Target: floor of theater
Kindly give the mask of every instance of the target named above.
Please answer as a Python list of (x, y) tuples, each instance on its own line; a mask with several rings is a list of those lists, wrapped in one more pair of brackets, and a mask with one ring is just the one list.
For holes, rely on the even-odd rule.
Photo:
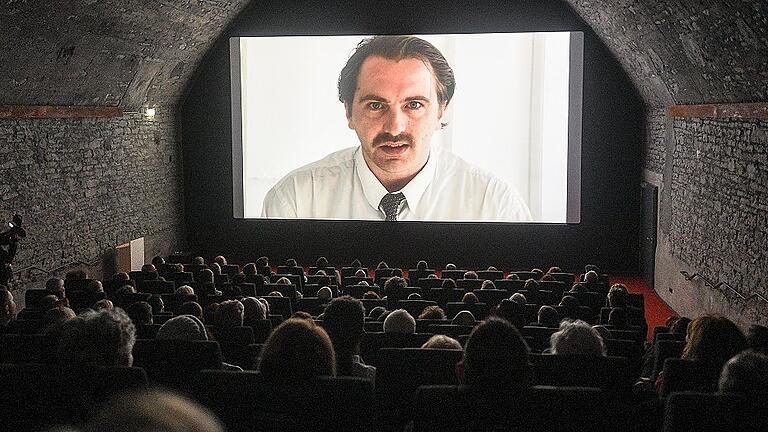
[(610, 279), (611, 283), (622, 283), (626, 285), (629, 292), (643, 294), (645, 305), (645, 314), (648, 327), (648, 340), (652, 339), (654, 327), (664, 325), (667, 318), (677, 313), (663, 301), (658, 295), (645, 281), (642, 277), (632, 274), (620, 274), (618, 275), (611, 275)]

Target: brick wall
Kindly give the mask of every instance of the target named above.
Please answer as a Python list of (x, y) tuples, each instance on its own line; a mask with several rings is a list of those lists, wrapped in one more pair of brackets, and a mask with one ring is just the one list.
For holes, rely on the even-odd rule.
[[(0, 120), (0, 218), (8, 220), (14, 211), (23, 215), (28, 234), (17, 255), (14, 267), (18, 269), (33, 266), (48, 270), (79, 261), (96, 263), (87, 271), (98, 276), (111, 265), (109, 251), (116, 245), (144, 236), (147, 256), (167, 253), (184, 245), (182, 180), (180, 154), (174, 121), (171, 116), (161, 113), (153, 119), (146, 119), (136, 113), (113, 119), (78, 119)], [(23, 288), (39, 287), (48, 275), (38, 269), (19, 274), (14, 286), (20, 294)]]

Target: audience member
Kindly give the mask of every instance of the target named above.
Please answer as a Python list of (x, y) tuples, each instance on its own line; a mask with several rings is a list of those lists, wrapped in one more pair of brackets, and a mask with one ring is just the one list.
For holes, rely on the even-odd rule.
[(560, 324), (559, 330), (551, 335), (550, 342), (552, 353), (558, 355), (581, 355), (606, 356), (606, 351), (603, 340), (598, 331), (594, 329), (588, 324), (581, 320), (569, 321), (571, 320), (563, 320)]
[(120, 308), (111, 310), (87, 311), (68, 321), (63, 325), (57, 353), (58, 362), (61, 366), (78, 370), (100, 366), (131, 366), (133, 361), (131, 352), (136, 339), (135, 327), (130, 318)]
[(187, 285), (182, 285), (175, 290), (175, 294), (188, 296), (189, 295), (194, 295), (194, 291), (193, 288)]
[(215, 416), (206, 408), (187, 398), (158, 390), (127, 393), (111, 401), (100, 409), (96, 414), (83, 428), (83, 432), (123, 432), (127, 431), (146, 432), (224, 432), (224, 428)]
[(468, 271), (464, 273), (463, 278), (464, 279), (468, 279), (475, 280), (479, 278), (478, 275), (475, 271)]
[(490, 280), (485, 280), (482, 282), (481, 289), (485, 290), (490, 289), (496, 289), (496, 286), (494, 282)]
[(101, 299), (94, 303), (93, 308), (96, 311), (104, 309), (114, 309), (114, 305), (112, 301), (108, 299), (104, 298), (106, 299)]
[(380, 306), (376, 306), (370, 310), (368, 314), (369, 318), (378, 318), (381, 314), (385, 312), (386, 310), (384, 307)]
[(525, 304), (508, 299), (504, 299), (492, 310), (492, 315), (510, 322), (516, 329), (522, 329), (528, 322), (527, 314)]
[(628, 306), (628, 300), (629, 296), (625, 285), (618, 283), (612, 285), (607, 295), (607, 302), (609, 307), (616, 308), (622, 308)]
[(418, 317), (418, 319), (425, 319), (442, 320), (446, 319), (446, 315), (444, 311), (440, 306), (436, 305), (431, 305), (423, 309), (421, 313)]
[(470, 326), (474, 326), (476, 322), (474, 316), (471, 312), (466, 310), (463, 310), (458, 312), (452, 320), (451, 324), (455, 325)]
[[(53, 327), (61, 327), (66, 322), (76, 317), (75, 313), (70, 307), (59, 306), (46, 310), (41, 319), (41, 329), (43, 329), (43, 333), (50, 334), (54, 332)], [(57, 331), (55, 335), (60, 336)]]
[(389, 268), (389, 267), (386, 262), (382, 261), (378, 263), (377, 268), (378, 269), (382, 269)]
[(462, 302), (468, 304), (474, 304), (479, 302), (477, 295), (471, 292), (466, 292), (462, 297)]
[(422, 299), (421, 294), (414, 292), (415, 293), (410, 293), (407, 298), (409, 300), (420, 300)]
[(159, 295), (152, 295), (148, 300), (148, 302), (152, 307), (153, 314), (159, 314), (164, 312), (164, 302), (161, 296)]
[(286, 384), (301, 384), (314, 377), (323, 376), (336, 376), (335, 352), (331, 341), (326, 331), (309, 320), (297, 319), (288, 319), (277, 327), (271, 334), (265, 343), (258, 362), (258, 368), (266, 379), (274, 382)]
[(229, 300), (221, 302), (215, 313), (214, 318), (216, 325), (219, 329), (226, 329), (243, 326), (244, 314), (244, 306), (239, 300)]
[(102, 284), (99, 280), (90, 280), (84, 287), (84, 291), (91, 294), (100, 293), (104, 292)]
[(460, 343), (455, 339), (445, 335), (433, 335), (420, 347), (427, 349), (454, 349), (459, 350), (463, 349)]
[(180, 315), (170, 319), (163, 324), (157, 332), (156, 339), (161, 340), (208, 340), (208, 334), (204, 324), (198, 317), (190, 315)]
[(510, 300), (519, 304), (523, 305), (527, 304), (527, 299), (525, 295), (521, 293), (517, 292), (516, 292), (509, 298)]
[(245, 297), (240, 300), (244, 308), (243, 319), (243, 325), (247, 326), (256, 321), (267, 319), (266, 310), (264, 306), (257, 298), (253, 297)]
[(410, 334), (415, 333), (416, 325), (415, 319), (404, 309), (398, 309), (391, 312), (384, 321), (383, 327), (384, 333), (405, 333)]
[(455, 280), (448, 278), (449, 279), (444, 279), (441, 283), (441, 288), (444, 289), (455, 289), (457, 286)]
[(420, 271), (426, 270), (428, 269), (428, 265), (426, 261), (422, 260), (421, 260), (417, 262), (416, 269), (418, 270), (422, 270)]
[(514, 273), (509, 273), (506, 278), (506, 279), (511, 280), (520, 280), (520, 278), (518, 274)]
[(227, 261), (225, 257), (220, 255), (214, 258), (214, 262), (218, 264), (218, 265), (222, 267), (227, 265)]
[(719, 381), (719, 390), (724, 393), (728, 393), (739, 394), (749, 398), (753, 401), (758, 402), (764, 407), (763, 403), (768, 402), (768, 355), (749, 350), (738, 354), (726, 362), (722, 370)]
[(11, 293), (5, 286), (0, 285), (0, 328), (0, 333), (5, 333), (5, 328), (15, 319), (17, 311), (17, 306)]
[(568, 295), (564, 295), (561, 300), (559, 304), (561, 306), (568, 308), (577, 308), (581, 305), (580, 304), (577, 298), (573, 296)]
[(568, 292), (573, 293), (584, 293), (589, 291), (587, 287), (581, 283), (575, 283)]
[(192, 264), (195, 265), (200, 266), (205, 265), (205, 261), (203, 257), (199, 256), (197, 256), (192, 259)]
[(540, 280), (544, 273), (541, 269), (536, 268), (532, 268), (530, 272), (534, 275), (533, 279), (537, 281)]
[(447, 263), (444, 268), (446, 270), (457, 270), (457, 266), (455, 264), (451, 263)]
[(402, 299), (403, 291), (407, 286), (407, 282), (404, 278), (393, 276), (386, 280), (384, 284), (384, 295), (390, 302), (390, 306), (394, 301)]
[(314, 322), (312, 315), (305, 311), (295, 311), (290, 317), (290, 318), (307, 320), (310, 321)]
[(38, 304), (40, 309), (47, 311), (52, 308), (56, 307), (57, 303), (59, 299), (56, 295), (52, 294), (43, 296), (40, 300)]
[(466, 385), (477, 389), (483, 394), (491, 396), (495, 394), (499, 396), (518, 393), (529, 387), (531, 380), (531, 367), (528, 362), (529, 348), (520, 334), (508, 321), (491, 317), (474, 328), (468, 339), (462, 360), (457, 366), (457, 374), (460, 381)]
[(376, 368), (365, 364), (359, 355), (359, 347), (365, 332), (364, 327), (365, 310), (361, 301), (348, 296), (341, 296), (331, 301), (326, 308), (323, 315), (323, 326), (332, 342), (335, 353), (337, 376), (351, 376), (363, 378), (375, 381)]
[(218, 263), (214, 262), (209, 265), (208, 268), (209, 269), (213, 272), (214, 276), (218, 276), (222, 275), (222, 271), (221, 267)]
[(124, 272), (118, 272), (113, 275), (112, 280), (115, 281), (129, 281), (130, 277), (128, 273)]
[(380, 298), (379, 294), (374, 291), (368, 291), (363, 295), (363, 299), (380, 299)]
[(64, 280), (58, 277), (49, 278), (46, 282), (45, 286), (45, 290), (56, 295), (60, 298), (63, 298), (65, 293)]
[(628, 325), (628, 319), (626, 307), (625, 309), (620, 307), (611, 309), (608, 319), (608, 324), (614, 328), (619, 329), (626, 329)]
[(165, 264), (165, 261), (163, 257), (159, 256), (154, 256), (151, 261), (152, 265), (157, 266), (164, 264)]
[(550, 328), (555, 328), (559, 327), (560, 322), (560, 318), (559, 314), (555, 308), (545, 305), (541, 306), (538, 312), (538, 318), (537, 325)]
[(361, 262), (359, 259), (355, 259), (351, 262), (350, 267), (357, 268), (363, 267), (362, 266)]
[(320, 268), (321, 269), (329, 267), (329, 262), (327, 258), (323, 256), (322, 256), (318, 258), (316, 262), (316, 267)]
[(597, 283), (599, 280), (599, 275), (593, 270), (591, 270), (585, 273), (584, 280), (585, 282), (590, 284)]
[(331, 289), (327, 286), (324, 286), (318, 290), (317, 293), (317, 298), (321, 300), (328, 301), (332, 299), (333, 295), (333, 293)]
[(139, 301), (134, 303), (127, 307), (126, 312), (132, 321), (136, 325), (149, 325), (153, 324), (153, 318), (152, 309), (151, 305), (147, 302), (143, 301)]
[(746, 333), (746, 338), (748, 347), (753, 350), (764, 354), (768, 354), (768, 327), (756, 324), (749, 327)]

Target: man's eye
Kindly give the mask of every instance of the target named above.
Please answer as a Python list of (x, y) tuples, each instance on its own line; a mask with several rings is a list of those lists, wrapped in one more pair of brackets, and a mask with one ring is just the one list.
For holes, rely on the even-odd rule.
[(380, 110), (384, 108), (384, 107), (383, 103), (373, 101), (375, 102), (369, 102), (368, 104), (368, 108), (372, 110)]
[(406, 106), (410, 109), (418, 109), (424, 106), (423, 105), (421, 102), (417, 101), (409, 101)]

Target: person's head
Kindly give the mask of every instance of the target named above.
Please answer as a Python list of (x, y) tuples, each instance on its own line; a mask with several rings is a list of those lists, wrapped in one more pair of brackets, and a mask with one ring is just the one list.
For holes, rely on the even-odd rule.
[(384, 292), (388, 297), (392, 293), (401, 291), (407, 287), (407, 281), (401, 277), (393, 276), (386, 280), (384, 284)]
[(539, 281), (544, 274), (543, 270), (542, 270), (538, 268), (533, 268), (532, 270), (531, 268), (531, 273), (533, 273), (534, 277), (535, 280)]
[(76, 315), (74, 311), (68, 307), (60, 306), (46, 310), (41, 321), (41, 328), (47, 331), (55, 326), (60, 326), (64, 323), (76, 317)]
[(592, 270), (591, 270), (586, 273), (584, 278), (587, 283), (597, 283), (599, 280), (599, 276), (596, 271)]
[(748, 346), (751, 349), (768, 355), (768, 327), (756, 324), (749, 327), (746, 333), (746, 338)]
[(463, 349), (460, 343), (455, 339), (445, 335), (434, 335), (423, 344), (420, 348), (435, 349), (455, 349), (459, 350)]
[(746, 338), (738, 327), (731, 321), (725, 317), (714, 315), (704, 315), (693, 320), (688, 327), (687, 341), (681, 357), (685, 359), (699, 360), (707, 365), (711, 371), (719, 371), (724, 363), (739, 352), (746, 348)]
[(524, 294), (517, 292), (510, 297), (510, 300), (517, 303), (521, 305), (523, 305), (527, 304), (527, 299)]
[(126, 312), (132, 321), (136, 325), (146, 325), (153, 324), (153, 318), (152, 309), (150, 304), (144, 301), (139, 301), (133, 303), (127, 307)]
[(547, 273), (543, 275), (540, 280), (543, 281), (554, 281), (554, 279), (552, 275), (548, 273)]
[(391, 312), (384, 321), (383, 327), (384, 333), (415, 333), (416, 329), (416, 323), (414, 318), (404, 309), (398, 309)]
[(220, 328), (240, 327), (243, 325), (244, 315), (244, 306), (239, 300), (228, 300), (221, 303), (215, 314), (215, 323)]
[(87, 311), (68, 321), (62, 326), (60, 339), (57, 353), (58, 363), (66, 367), (79, 368), (103, 366), (131, 366), (133, 358), (131, 354), (136, 337), (134, 324), (128, 316), (122, 309), (117, 308), (111, 310)]
[(257, 297), (257, 299), (264, 307), (264, 308), (267, 318), (270, 313), (270, 307), (269, 303), (266, 298), (261, 297)]
[(521, 303), (508, 299), (503, 299), (492, 311), (492, 315), (505, 320), (509, 322), (518, 329), (522, 329), (528, 322), (527, 313), (525, 306), (525, 303)]
[(754, 351), (748, 350), (740, 353), (728, 360), (722, 370), (719, 381), (719, 392), (726, 393), (739, 394), (747, 397), (756, 402), (764, 403), (768, 398), (768, 355)]
[(683, 334), (687, 334), (688, 328), (691, 322), (691, 319), (687, 317), (677, 317), (669, 328), (669, 333)]
[(130, 277), (128, 273), (124, 272), (118, 272), (113, 275), (112, 280), (117, 281), (126, 281), (130, 280)]
[(52, 308), (56, 307), (57, 303), (59, 299), (56, 295), (50, 294), (42, 297), (39, 301), (39, 305), (40, 309), (44, 310), (48, 310)]
[(203, 284), (207, 284), (214, 283), (214, 274), (212, 270), (210, 269), (202, 269), (202, 270), (198, 272), (198, 281)]
[(516, 328), (508, 322), (498, 318), (490, 317), (474, 328), (468, 339), (462, 360), (457, 366), (457, 374), (459, 379), (463, 384), (483, 390), (488, 391), (492, 389), (504, 389), (504, 392), (513, 392), (517, 389), (521, 390), (527, 388), (530, 384), (530, 366), (528, 362), (529, 348)]
[(102, 407), (83, 427), (83, 432), (120, 432), (124, 431), (147, 432), (153, 431), (174, 432), (223, 432), (224, 428), (213, 413), (206, 408), (187, 398), (158, 390), (132, 392), (124, 394), (112, 400)]
[(322, 286), (317, 292), (317, 296), (319, 299), (328, 301), (329, 300), (333, 297), (333, 293), (331, 289), (327, 286)]
[(584, 268), (585, 273), (592, 271), (593, 271), (597, 274), (599, 271), (599, 270), (598, 266), (591, 264), (586, 264)]
[(496, 289), (496, 286), (494, 282), (490, 280), (485, 280), (482, 282), (481, 289)]
[(87, 279), (87, 275), (85, 271), (81, 269), (77, 269), (79, 270), (75, 270), (67, 271), (65, 275), (65, 280), (80, 280)]
[(574, 293), (579, 293), (588, 292), (588, 290), (586, 286), (585, 286), (581, 283), (575, 283), (571, 288), (569, 292)]
[(463, 278), (466, 279), (478, 279), (478, 274), (474, 271), (468, 271), (464, 273)]
[(13, 320), (16, 315), (17, 310), (17, 306), (14, 300), (13, 296), (9, 290), (3, 286), (0, 286), (0, 325), (5, 325), (12, 320)]
[(352, 259), (354, 260), (350, 263), (350, 267), (357, 268), (363, 267), (362, 266), (362, 264), (360, 260), (358, 259)]
[(152, 295), (148, 300), (147, 302), (151, 305), (153, 314), (158, 314), (164, 312), (164, 302), (161, 296), (159, 295)]
[(309, 320), (291, 318), (279, 325), (270, 335), (265, 343), (258, 361), (258, 368), (266, 379), (280, 382), (301, 383), (318, 376), (336, 376), (335, 352), (331, 340), (326, 331)]
[(529, 292), (534, 292), (539, 291), (540, 286), (538, 281), (533, 279), (527, 279), (524, 285), (524, 289)]
[(159, 256), (154, 256), (151, 261), (152, 264), (156, 266), (160, 265), (165, 264), (165, 261), (163, 257)]
[(194, 295), (194, 289), (191, 287), (187, 285), (182, 285), (175, 290), (175, 294), (180, 295)]
[(470, 326), (475, 326), (475, 317), (471, 312), (466, 310), (462, 310), (457, 313), (451, 322), (451, 324), (455, 325)]
[(257, 273), (257, 269), (255, 263), (248, 263), (243, 266), (243, 267), (242, 271), (244, 275), (256, 275)]
[(114, 305), (112, 301), (108, 299), (101, 299), (94, 303), (93, 308), (94, 310), (109, 309), (113, 309)]
[(203, 321), (204, 315), (203, 309), (200, 304), (195, 301), (186, 301), (178, 308), (177, 313), (181, 315), (190, 315), (195, 317)]
[(158, 273), (154, 264), (144, 264), (141, 269), (142, 272), (145, 273)]
[(560, 355), (584, 355), (605, 356), (606, 352), (603, 340), (599, 333), (584, 321), (578, 320), (573, 321), (567, 320), (563, 320), (560, 325), (559, 330), (551, 335), (550, 340), (550, 344), (553, 354)]
[(223, 266), (227, 265), (227, 261), (225, 257), (221, 255), (214, 257), (214, 262), (218, 264), (220, 265), (218, 266)]
[(622, 308), (627, 306), (629, 297), (628, 292), (624, 284), (617, 283), (612, 285), (607, 295), (608, 303), (610, 307), (617, 308), (617, 307)]
[(208, 267), (213, 273), (214, 275), (218, 275), (217, 276), (222, 274), (222, 269), (220, 265), (218, 263), (214, 262), (215, 263), (211, 263)]
[(370, 290), (365, 293), (364, 292), (363, 299), (380, 299), (380, 298), (379, 294), (374, 291)]
[(103, 292), (103, 288), (102, 283), (98, 280), (93, 279), (95, 280), (91, 280), (85, 285), (84, 290), (89, 293), (98, 293)]
[(538, 312), (538, 324), (542, 326), (553, 328), (558, 327), (560, 323), (560, 319), (559, 314), (555, 308), (545, 305), (541, 306)]
[(514, 273), (509, 273), (506, 279), (511, 280), (520, 280), (520, 278), (518, 274)]
[(407, 298), (409, 300), (420, 300), (422, 299), (421, 294), (417, 293), (413, 292), (415, 293), (410, 293)]
[(355, 276), (359, 278), (365, 278), (368, 276), (366, 271), (363, 269), (357, 269), (355, 273)]
[(352, 356), (357, 353), (364, 333), (365, 310), (361, 301), (345, 295), (332, 300), (327, 306), (323, 314), (323, 327), (332, 341), (336, 355), (338, 371), (340, 375), (351, 375)]
[(265, 267), (269, 266), (269, 261), (268, 257), (264, 256), (260, 256), (255, 262), (255, 263), (257, 266), (258, 267)]
[(205, 326), (198, 317), (190, 315), (179, 315), (168, 320), (161, 326), (156, 335), (156, 339), (163, 340), (208, 340), (208, 335)]
[(321, 268), (325, 268), (329, 266), (329, 262), (327, 258), (323, 256), (320, 256), (316, 261), (316, 267)]
[(547, 272), (548, 274), (555, 273), (560, 273), (562, 272), (561, 268), (556, 266), (551, 266)]
[(452, 70), (441, 53), (430, 43), (413, 36), (376, 36), (361, 41), (342, 70), (338, 81), (339, 99), (345, 106), (349, 128), (355, 130), (361, 143), (363, 156), (371, 170), (383, 183), (392, 178), (410, 180), (427, 162), (432, 134), (441, 127), (441, 119), (453, 94), (455, 83)]
[(427, 261), (421, 260), (417, 262), (416, 269), (419, 270), (426, 270), (428, 267)]
[(173, 270), (178, 273), (184, 272), (184, 265), (180, 263), (177, 263), (173, 265)]
[(261, 302), (257, 298), (253, 297), (245, 297), (240, 300), (244, 308), (244, 322), (249, 322), (257, 320), (263, 320), (267, 318), (266, 314), (266, 310)]
[(472, 292), (466, 292), (463, 296), (461, 301), (468, 304), (472, 304), (480, 302), (477, 296), (477, 295)]
[(311, 314), (305, 311), (296, 311), (289, 317), (292, 318), (308, 320), (314, 322), (313, 318)]
[(563, 296), (559, 304), (561, 306), (568, 308), (576, 308), (580, 306), (579, 300), (576, 297), (572, 296), (567, 295)]
[(444, 279), (441, 283), (441, 288), (446, 289), (453, 289), (457, 287), (457, 285), (454, 279), (453, 279), (447, 278), (449, 279)]
[(280, 277), (275, 283), (279, 285), (291, 285), (291, 281), (288, 277), (282, 276), (284, 277)]
[(436, 305), (431, 305), (423, 309), (421, 313), (418, 317), (418, 319), (434, 319), (438, 320), (442, 319), (446, 319), (446, 315), (444, 311), (440, 306)]
[(197, 265), (205, 265), (205, 261), (203, 257), (199, 256), (197, 256), (192, 259), (192, 264)]
[(457, 270), (457, 266), (455, 264), (451, 263), (447, 263), (445, 266), (445, 270)]
[(119, 296), (123, 296), (136, 293), (136, 289), (131, 285), (126, 284), (120, 287), (115, 293)]
[(290, 259), (286, 259), (285, 266), (290, 267), (297, 267), (298, 265), (297, 261), (293, 258), (288, 258)]
[(64, 280), (58, 277), (49, 278), (46, 282), (45, 287), (46, 291), (56, 294), (64, 294)]
[(383, 314), (386, 310), (383, 306), (376, 306), (369, 311), (368, 316), (370, 318), (377, 318)]
[(370, 286), (370, 285), (367, 281), (363, 280), (362, 280), (358, 282), (357, 285), (362, 286)]
[(276, 291), (272, 291), (266, 296), (269, 297), (283, 297), (283, 294), (279, 291), (278, 291), (274, 290)]

